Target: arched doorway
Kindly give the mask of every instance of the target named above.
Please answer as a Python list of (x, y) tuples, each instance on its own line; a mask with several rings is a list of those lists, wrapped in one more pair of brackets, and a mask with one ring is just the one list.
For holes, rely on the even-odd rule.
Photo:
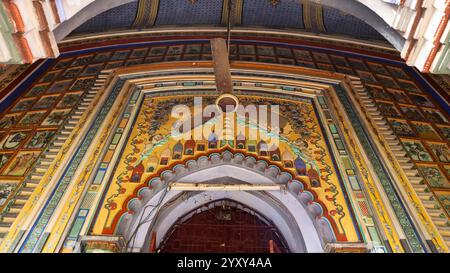
[(270, 221), (255, 211), (231, 200), (220, 200), (202, 206), (181, 217), (172, 227), (166, 235), (158, 251), (169, 253), (241, 253), (284, 253), (288, 252), (288, 248), (282, 235)]

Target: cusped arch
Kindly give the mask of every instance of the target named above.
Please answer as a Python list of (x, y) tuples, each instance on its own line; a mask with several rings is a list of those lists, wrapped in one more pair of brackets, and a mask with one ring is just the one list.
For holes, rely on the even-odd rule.
[[(285, 226), (279, 228), (284, 231), (283, 235), (295, 241), (290, 247), (291, 251), (298, 252), (320, 252), (324, 244), (336, 240), (336, 226), (322, 203), (317, 199), (317, 195), (304, 183), (293, 174), (254, 156), (241, 153), (234, 154), (227, 150), (206, 155), (199, 156), (194, 160), (188, 160), (180, 164), (176, 164), (152, 177), (130, 197), (115, 220), (114, 233), (125, 237), (133, 246), (134, 251), (145, 249), (144, 245), (148, 240), (148, 231), (154, 229), (157, 222), (152, 219), (159, 219), (164, 210), (160, 208), (167, 208), (167, 204), (179, 204), (178, 213), (174, 213), (174, 209), (168, 210), (165, 217), (172, 220), (164, 223), (163, 228), (166, 232), (182, 213), (188, 213), (188, 209), (194, 209), (193, 205), (198, 204), (203, 197), (205, 203), (212, 198), (218, 199), (228, 198), (254, 208), (255, 204), (260, 204), (256, 210), (269, 217), (283, 217), (278, 220)], [(285, 190), (273, 191), (267, 191), (261, 193), (253, 192), (231, 192), (223, 191), (195, 193), (196, 197), (190, 207), (186, 205), (193, 196), (185, 197), (185, 192), (181, 192), (167, 189), (168, 183), (175, 182), (179, 183), (196, 181), (201, 182), (212, 182), (230, 175), (219, 168), (236, 171), (236, 179), (248, 177), (249, 171), (256, 179), (242, 182), (253, 184), (257, 183), (278, 184), (285, 185)], [(295, 232), (295, 227), (289, 227), (289, 223), (295, 223), (299, 229)], [(158, 243), (164, 234), (158, 233)], [(211, 177), (212, 172), (222, 174)], [(304, 239), (302, 234), (308, 234), (308, 238)], [(198, 181), (199, 178), (208, 178), (202, 181)], [(154, 217), (156, 212), (158, 210), (158, 217)], [(136, 241), (140, 243), (135, 247)], [(161, 225), (156, 228), (161, 229)]]

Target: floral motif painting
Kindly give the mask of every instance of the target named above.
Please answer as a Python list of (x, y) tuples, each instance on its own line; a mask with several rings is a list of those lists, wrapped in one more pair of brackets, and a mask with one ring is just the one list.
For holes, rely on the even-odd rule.
[(413, 120), (425, 121), (423, 116), (418, 109), (419, 108), (413, 107), (401, 107), (401, 109), (406, 118)]
[(432, 162), (433, 160), (431, 156), (427, 151), (426, 149), (420, 142), (411, 140), (406, 140), (402, 139), (402, 142), (405, 149), (408, 154), (413, 160), (418, 161)]
[(1, 153), (0, 156), (0, 169), (3, 168), (10, 158), (11, 156), (11, 154), (9, 154)]
[(450, 150), (447, 145), (448, 144), (438, 143), (429, 143), (428, 141), (427, 145), (433, 153), (436, 158), (441, 162), (448, 163), (450, 162)]
[(19, 126), (28, 127), (33, 126), (40, 123), (40, 122), (44, 117), (46, 113), (47, 112), (29, 112), (22, 118), (18, 124)]
[(395, 90), (390, 89), (389, 92), (393, 97), (397, 103), (401, 103), (408, 104), (410, 103), (410, 101), (408, 97), (405, 92), (401, 91)]
[(70, 94), (66, 94), (58, 104), (57, 107), (60, 108), (69, 108), (73, 107), (77, 105), (81, 97), (81, 93), (68, 93)]
[(48, 87), (48, 85), (37, 85), (39, 86), (35, 86), (27, 93), (26, 97), (37, 97), (43, 94), (44, 94)]
[(395, 104), (380, 102), (377, 103), (380, 111), (381, 112), (387, 116), (396, 118), (401, 117), (399, 112), (395, 106), (393, 105)]
[(19, 114), (15, 115), (7, 115), (0, 119), (0, 129), (4, 129), (9, 128), (13, 125), (16, 124), (19, 119), (21, 115), (17, 115)]
[(415, 133), (407, 122), (403, 120), (389, 119), (389, 123), (390, 123), (395, 134), (399, 136), (408, 137), (415, 137), (416, 135)]
[(29, 110), (35, 101), (35, 99), (26, 99), (18, 102), (12, 109), (12, 111), (16, 112), (18, 111), (22, 111)]
[(70, 110), (56, 110), (52, 112), (48, 115), (48, 117), (43, 121), (42, 125), (45, 126), (58, 126), (62, 124), (62, 123), (66, 118), (70, 112)]
[(450, 214), (450, 193), (445, 193), (437, 192), (437, 196), (443, 207), (447, 213), (449, 216)]
[(55, 131), (38, 131), (40, 132), (36, 132), (33, 136), (28, 142), (26, 146), (26, 148), (33, 149), (40, 149), (46, 146), (55, 134)]
[(46, 97), (42, 97), (33, 107), (33, 109), (37, 109), (39, 110), (43, 109), (47, 109), (53, 106), (59, 98), (59, 96), (44, 96)]
[(418, 165), (417, 167), (430, 186), (434, 188), (450, 188), (450, 184), (448, 180), (444, 174), (441, 171), (437, 165)]
[(60, 93), (67, 90), (68, 89), (71, 82), (72, 81), (61, 81), (53, 84), (46, 92), (47, 93)]
[(414, 94), (410, 94), (409, 96), (413, 102), (417, 105), (427, 107), (434, 107), (433, 103), (426, 97), (421, 95)]
[(436, 131), (434, 130), (430, 124), (426, 123), (415, 122), (411, 122), (414, 128), (421, 138), (431, 140), (440, 140), (440, 138)]
[(422, 109), (427, 119), (433, 122), (443, 124), (448, 123), (448, 121), (440, 111), (432, 109)]
[(443, 137), (448, 141), (450, 141), (450, 127), (442, 126), (438, 126), (440, 132)]
[(0, 206), (3, 206), (6, 202), (16, 187), (16, 184), (6, 183), (0, 183)]

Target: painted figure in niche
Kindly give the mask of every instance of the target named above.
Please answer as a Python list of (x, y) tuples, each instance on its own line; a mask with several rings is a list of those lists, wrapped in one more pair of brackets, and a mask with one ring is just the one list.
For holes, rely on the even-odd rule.
[(402, 140), (402, 142), (408, 154), (413, 160), (420, 161), (426, 161), (430, 162), (433, 161), (430, 155), (426, 150), (424, 146), (420, 143), (419, 142)]
[(246, 139), (244, 135), (243, 136), (242, 132), (238, 132), (240, 133), (238, 134), (236, 140), (237, 138), (236, 146), (237, 144), (237, 149), (245, 149), (246, 145)]
[(174, 146), (172, 155), (172, 159), (177, 160), (181, 159), (182, 158), (183, 150), (183, 145), (180, 140)]
[(45, 114), (45, 112), (36, 112), (32, 113), (29, 113), (25, 115), (23, 119), (19, 122), (19, 125), (28, 127), (29, 126), (33, 126), (39, 124)]
[(135, 183), (140, 182), (141, 178), (145, 171), (145, 169), (143, 165), (142, 160), (140, 163), (133, 168), (133, 171), (130, 180), (130, 182), (134, 182)]
[(208, 148), (211, 149), (216, 149), (218, 144), (218, 137), (214, 130), (212, 130), (212, 131), (208, 137)]
[(321, 187), (320, 178), (319, 174), (318, 173), (311, 164), (310, 167), (307, 172), (307, 176), (309, 177), (310, 181), (311, 187)]
[(54, 131), (44, 131), (42, 132), (36, 132), (36, 133), (31, 139), (28, 143), (26, 147), (28, 148), (35, 149), (40, 149), (46, 146), (51, 140), (55, 133)]
[(197, 145), (196, 150), (201, 152), (206, 151), (206, 147), (208, 146), (208, 142), (202, 138), (202, 139), (197, 142)]
[(11, 115), (7, 116), (4, 116), (0, 121), (0, 128), (8, 128), (15, 124), (17, 122), (19, 115)]
[(407, 107), (402, 107), (401, 109), (406, 117), (409, 119), (415, 120), (424, 121), (424, 119), (422, 115), (417, 108)]
[(260, 156), (268, 156), (269, 154), (268, 152), (269, 148), (267, 144), (264, 140), (261, 140), (258, 144), (258, 151)]
[(425, 114), (426, 118), (436, 123), (446, 123), (448, 122), (446, 118), (438, 111), (429, 109), (423, 109), (423, 110)]
[(171, 154), (171, 150), (168, 148), (162, 152), (160, 160), (160, 165), (168, 165), (168, 163), (172, 155)]
[(284, 167), (288, 168), (292, 168), (294, 167), (293, 162), (294, 162), (294, 158), (292, 154), (287, 149), (282, 155), (282, 159)]
[(429, 148), (431, 149), (433, 153), (438, 159), (441, 162), (449, 163), (450, 161), (450, 151), (447, 145), (446, 144), (428, 143)]
[(59, 96), (49, 96), (41, 98), (34, 106), (33, 109), (46, 109), (52, 107), (56, 102), (59, 98)]
[(413, 123), (413, 125), (415, 129), (421, 138), (433, 140), (440, 140), (440, 138), (433, 128), (428, 124), (424, 123)]
[(390, 123), (395, 134), (399, 136), (410, 137), (414, 137), (416, 136), (414, 132), (409, 125), (405, 121), (395, 120), (389, 120)]
[(28, 170), (32, 165), (37, 158), (39, 153), (40, 152), (24, 152), (17, 155), (9, 166), (4, 173), (5, 175), (16, 176), (23, 176)]
[(257, 144), (256, 140), (248, 140), (247, 143), (247, 151), (251, 153), (256, 153), (257, 151)]
[(146, 171), (147, 173), (151, 173), (155, 172), (156, 169), (158, 165), (159, 160), (158, 159), (156, 156), (153, 156), (149, 158), (147, 162), (147, 166)]
[(434, 107), (433, 103), (432, 103), (424, 96), (412, 94), (410, 94), (410, 97), (412, 101), (416, 104), (420, 106), (429, 107)]
[(185, 142), (184, 149), (184, 154), (187, 155), (194, 155), (194, 154), (196, 143), (191, 136), (191, 139), (190, 139)]
[(18, 103), (16, 104), (12, 110), (13, 111), (24, 111), (30, 109), (31, 105), (36, 101), (34, 99), (30, 99), (28, 100), (22, 100)]
[(0, 154), (0, 169), (6, 164), (11, 157), (11, 155), (9, 154)]
[(10, 134), (5, 140), (2, 145), (2, 149), (8, 150), (15, 149), (20, 146), (20, 145), (24, 139), (28, 136), (28, 134), (23, 132), (18, 132), (16, 133)]
[(302, 176), (307, 175), (306, 169), (306, 165), (304, 161), (299, 156), (295, 159), (294, 164), (294, 165), (298, 174)]
[(440, 170), (437, 166), (419, 165), (418, 168), (419, 170), (423, 176), (427, 181), (431, 187), (438, 188), (450, 188), (450, 184), (447, 179)]
[(9, 197), (11, 193), (12, 193), (16, 186), (15, 184), (11, 184), (7, 183), (9, 184), (0, 184), (0, 206), (2, 206), (5, 204)]
[(63, 122), (67, 117), (70, 112), (70, 110), (67, 110), (63, 111), (53, 111), (45, 120), (42, 124), (42, 125), (47, 126), (58, 126), (62, 124)]
[(382, 113), (387, 116), (392, 117), (400, 117), (400, 115), (398, 111), (393, 104), (387, 103), (378, 102), (377, 104), (380, 111)]
[(280, 149), (275, 145), (272, 145), (269, 151), (269, 155), (272, 161), (280, 161), (281, 159)]

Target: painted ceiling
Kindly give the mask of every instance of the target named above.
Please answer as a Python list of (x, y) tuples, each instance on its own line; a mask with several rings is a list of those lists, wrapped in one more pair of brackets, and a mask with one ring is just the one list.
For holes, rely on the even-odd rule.
[[(237, 14), (234, 25), (242, 27), (265, 27), (279, 29), (293, 29), (317, 33), (349, 36), (360, 39), (370, 40), (385, 41), (383, 37), (369, 25), (357, 18), (335, 9), (310, 3), (307, 1), (287, 0), (235, 0)], [(138, 0), (119, 6), (92, 18), (75, 30), (72, 34), (93, 33), (118, 30), (147, 28), (163, 26), (190, 26), (194, 25), (213, 26), (226, 26), (228, 0)]]

